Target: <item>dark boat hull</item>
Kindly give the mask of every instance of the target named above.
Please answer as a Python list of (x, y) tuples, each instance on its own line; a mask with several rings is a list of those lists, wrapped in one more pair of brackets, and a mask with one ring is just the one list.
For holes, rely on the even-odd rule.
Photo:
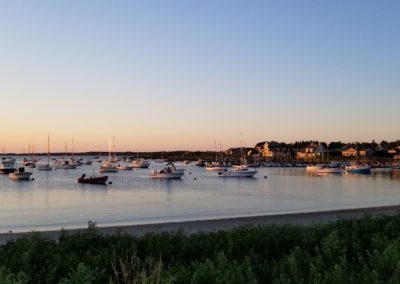
[(12, 173), (17, 169), (15, 168), (6, 168), (4, 169), (0, 169), (0, 174), (7, 174)]
[(84, 178), (80, 178), (78, 179), (78, 183), (91, 184), (105, 184), (108, 178), (108, 176), (102, 176), (100, 177)]

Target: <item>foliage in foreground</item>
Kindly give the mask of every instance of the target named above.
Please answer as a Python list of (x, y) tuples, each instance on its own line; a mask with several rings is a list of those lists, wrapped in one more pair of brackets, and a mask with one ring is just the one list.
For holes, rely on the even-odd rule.
[(280, 225), (237, 228), (227, 232), (203, 233), (187, 235), (181, 232), (156, 234), (149, 234), (142, 237), (133, 237), (121, 234), (110, 236), (101, 236), (92, 225), (87, 231), (69, 235), (65, 231), (57, 241), (42, 238), (38, 232), (0, 247), (0, 283), (191, 283), (400, 283), (400, 215), (391, 217), (364, 218), (357, 220), (341, 220), (332, 224), (307, 226)]

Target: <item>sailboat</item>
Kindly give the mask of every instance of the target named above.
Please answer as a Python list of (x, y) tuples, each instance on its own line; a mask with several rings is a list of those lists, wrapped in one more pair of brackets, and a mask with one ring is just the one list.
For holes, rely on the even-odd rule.
[(47, 156), (47, 163), (43, 164), (38, 164), (37, 167), (38, 170), (45, 170), (49, 171), (53, 169), (52, 165), (51, 167), (50, 164), (50, 137), (48, 134), (48, 139)]
[[(345, 170), (347, 174), (371, 174), (371, 167), (372, 166), (359, 164), (355, 162), (347, 166), (345, 166)], [(356, 159), (358, 158), (357, 141), (355, 146), (356, 150)]]
[[(77, 168), (77, 164), (75, 163), (70, 159), (62, 158), (64, 159), (58, 160), (55, 164), (55, 168), (58, 169), (75, 169)], [(66, 156), (68, 156), (68, 152), (67, 143), (65, 146)]]
[(241, 141), (241, 164), (239, 165), (234, 165), (232, 168), (223, 170), (218, 172), (218, 176), (223, 177), (249, 177), (247, 178), (253, 177), (257, 173), (256, 169), (252, 167), (248, 167), (247, 162), (245, 156), (243, 152), (243, 145)]
[(112, 162), (111, 153), (111, 141), (109, 141), (109, 157), (107, 161), (103, 164), (100, 167), (99, 171), (102, 172), (118, 172), (118, 170), (114, 163)]
[[(215, 161), (210, 163), (207, 163), (206, 168), (206, 170), (211, 171), (219, 171), (217, 172), (223, 171), (231, 167), (230, 165), (227, 165), (223, 163), (223, 156), (220, 162), (218, 159), (218, 153), (216, 145), (216, 139), (215, 142)], [(221, 143), (220, 145), (220, 151), (218, 152), (222, 153), (221, 148)]]

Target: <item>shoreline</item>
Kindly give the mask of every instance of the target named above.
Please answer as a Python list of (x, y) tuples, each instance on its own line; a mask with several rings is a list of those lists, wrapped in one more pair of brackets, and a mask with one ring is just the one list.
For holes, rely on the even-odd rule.
[[(134, 236), (139, 236), (150, 233), (175, 232), (181, 230), (187, 234), (202, 232), (226, 231), (237, 227), (244, 226), (269, 225), (274, 224), (286, 224), (309, 225), (316, 223), (327, 223), (341, 219), (356, 219), (367, 215), (371, 216), (384, 215), (395, 215), (400, 213), (400, 205), (393, 205), (389, 206), (384, 206), (346, 209), (312, 212), (254, 216), (214, 219), (173, 222), (135, 225), (96, 227), (99, 233), (103, 235), (110, 235), (118, 233), (126, 234)], [(8, 241), (17, 239), (31, 234), (34, 232), (38, 232), (45, 238), (52, 239), (56, 239), (60, 236), (61, 229), (57, 230), (21, 232), (15, 233), (0, 233), (0, 245), (6, 244)], [(72, 233), (86, 230), (86, 227), (81, 229), (66, 229), (65, 232)]]

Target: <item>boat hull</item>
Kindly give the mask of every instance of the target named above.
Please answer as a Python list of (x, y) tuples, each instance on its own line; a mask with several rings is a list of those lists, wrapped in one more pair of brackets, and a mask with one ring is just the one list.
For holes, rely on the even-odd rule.
[(12, 173), (17, 169), (15, 168), (1, 168), (0, 170), (0, 174), (7, 174)]
[(325, 169), (323, 168), (316, 171), (317, 174), (342, 174), (342, 170), (341, 170), (337, 168), (327, 168)]
[(24, 172), (22, 173), (10, 173), (9, 176), (11, 179), (16, 180), (30, 180), (30, 176), (33, 174), (30, 172)]
[(181, 179), (184, 174), (184, 172), (168, 173), (155, 173), (153, 172), (149, 174), (150, 178), (157, 179)]
[(367, 174), (365, 175), (371, 174), (371, 167), (367, 166), (349, 166), (345, 168), (346, 172), (346, 173), (351, 174)]
[(246, 178), (250, 178), (254, 177), (257, 172), (255, 169), (250, 169), (242, 170), (230, 169), (232, 170), (227, 170), (218, 172), (218, 176), (221, 177), (233, 177)]
[(100, 177), (83, 178), (79, 178), (78, 181), (78, 183), (89, 184), (105, 184), (108, 179), (108, 176), (102, 176)]

